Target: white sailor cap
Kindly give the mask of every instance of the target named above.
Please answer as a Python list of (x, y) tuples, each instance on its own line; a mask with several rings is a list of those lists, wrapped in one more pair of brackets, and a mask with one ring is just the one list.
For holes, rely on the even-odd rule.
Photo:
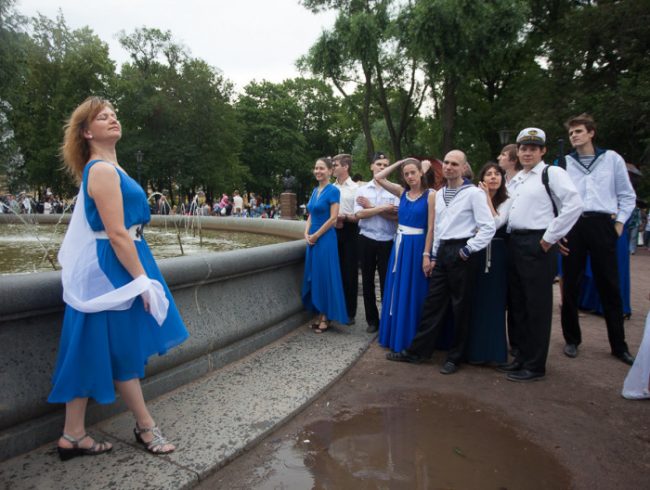
[(522, 130), (517, 137), (516, 142), (518, 145), (523, 144), (530, 144), (542, 146), (546, 146), (546, 137), (545, 133), (542, 129), (531, 127)]

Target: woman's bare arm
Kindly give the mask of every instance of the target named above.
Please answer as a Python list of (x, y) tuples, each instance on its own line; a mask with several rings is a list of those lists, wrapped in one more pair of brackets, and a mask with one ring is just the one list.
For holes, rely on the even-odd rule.
[(401, 160), (394, 163), (382, 170), (374, 176), (375, 181), (385, 189), (392, 194), (400, 198), (405, 189), (401, 185), (388, 181), (387, 178), (393, 171), (401, 165), (402, 161)]

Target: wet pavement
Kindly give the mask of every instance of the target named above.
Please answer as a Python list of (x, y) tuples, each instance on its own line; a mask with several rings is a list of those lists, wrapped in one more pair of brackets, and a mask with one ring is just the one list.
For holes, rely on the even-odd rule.
[(265, 442), (261, 460), (245, 458), (236, 461), (200, 485), (201, 489), (219, 488), (264, 490), (269, 489), (405, 489), (532, 489), (567, 488), (571, 485), (569, 472), (548, 452), (520, 436), (505, 418), (498, 418), (464, 397), (396, 392), (389, 397), (390, 404), (354, 410), (342, 410), (330, 418), (313, 421), (297, 432)]
[[(199, 483), (201, 489), (435, 489), (557, 489), (598, 490), (650, 488), (650, 402), (625, 400), (621, 396), (622, 383), (630, 367), (611, 356), (603, 317), (581, 313), (583, 340), (577, 359), (570, 359), (563, 354), (564, 343), (559, 320), (559, 289), (556, 284), (552, 336), (545, 380), (532, 384), (511, 383), (491, 367), (463, 365), (452, 377), (438, 373), (445, 356), (437, 351), (432, 360), (419, 365), (389, 362), (385, 358), (386, 351), (375, 343), (340, 380), (292, 420), (243, 455)], [(625, 322), (627, 341), (633, 354), (638, 351), (650, 302), (650, 253), (641, 249), (631, 260), (631, 285), (632, 317)]]

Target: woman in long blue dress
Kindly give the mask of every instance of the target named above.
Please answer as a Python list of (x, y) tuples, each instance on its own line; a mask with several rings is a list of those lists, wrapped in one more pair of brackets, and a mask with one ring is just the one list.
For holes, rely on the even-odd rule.
[(307, 206), (309, 213), (304, 236), (307, 244), (302, 292), (302, 298), (305, 308), (320, 313), (318, 322), (312, 326), (315, 333), (324, 333), (330, 326), (330, 320), (335, 320), (342, 324), (348, 324), (348, 319), (339, 265), (337, 239), (334, 228), (338, 215), (340, 196), (340, 190), (330, 183), (332, 172), (332, 161), (328, 158), (321, 158), (316, 161), (313, 172), (319, 184), (313, 191)]
[(497, 232), (487, 248), (479, 251), (479, 266), (477, 270), (477, 278), (473, 292), (473, 305), (467, 349), (468, 362), (477, 364), (490, 363), (504, 363), (507, 359), (506, 320), (507, 286), (506, 239), (506, 229), (510, 205), (506, 188), (505, 172), (496, 164), (486, 164), (479, 173), (479, 187), (485, 191), (488, 204), (494, 217)]
[[(90, 97), (74, 110), (66, 126), (62, 154), (67, 168), (81, 183), (78, 205), (71, 220), (70, 235), (73, 222), (80, 224), (82, 231), (78, 238), (89, 237), (90, 244), (72, 264), (60, 254), (66, 307), (52, 389), (48, 401), (52, 403), (66, 403), (66, 414), (63, 434), (58, 443), (58, 451), (62, 461), (77, 456), (101, 454), (112, 449), (110, 442), (95, 442), (85, 431), (85, 415), (88, 398), (93, 398), (99, 403), (112, 403), (115, 399), (114, 386), (136, 418), (135, 439), (153, 454), (169, 453), (175, 449), (160, 432), (146, 406), (140, 384), (148, 357), (156, 353), (161, 355), (187, 338), (188, 334), (170, 293), (142, 234), (142, 226), (151, 220), (146, 194), (137, 182), (128, 176), (118, 163), (115, 147), (121, 136), (121, 128), (111, 103), (98, 97)], [(97, 306), (96, 300), (110, 297), (114, 293), (131, 294), (131, 298), (122, 305), (107, 307)], [(87, 277), (83, 287), (69, 280), (70, 270), (81, 271), (77, 277), (83, 277), (93, 264), (97, 265), (93, 276)], [(93, 298), (79, 298), (104, 282), (108, 289), (97, 293)], [(134, 295), (134, 288), (143, 293)]]
[[(375, 180), (388, 191), (400, 198), (398, 213), (398, 231), (389, 261), (382, 306), (379, 330), (379, 344), (397, 353), (409, 346), (416, 332), (421, 316), (422, 306), (428, 290), (428, 279), (431, 272), (430, 254), (423, 251), (432, 249), (435, 191), (427, 189), (425, 174), (431, 164), (427, 161), (421, 162), (411, 157), (391, 165), (375, 176)], [(406, 187), (388, 181), (387, 176), (399, 166)]]

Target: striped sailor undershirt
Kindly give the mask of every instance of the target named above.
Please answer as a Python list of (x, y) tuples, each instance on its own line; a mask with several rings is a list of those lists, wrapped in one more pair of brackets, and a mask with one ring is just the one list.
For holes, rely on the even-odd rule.
[(595, 159), (595, 155), (580, 155), (579, 158), (581, 165), (585, 167), (588, 171), (589, 170)]
[(445, 187), (443, 191), (443, 198), (446, 205), (449, 205), (450, 203), (457, 194), (460, 188), (453, 188)]

